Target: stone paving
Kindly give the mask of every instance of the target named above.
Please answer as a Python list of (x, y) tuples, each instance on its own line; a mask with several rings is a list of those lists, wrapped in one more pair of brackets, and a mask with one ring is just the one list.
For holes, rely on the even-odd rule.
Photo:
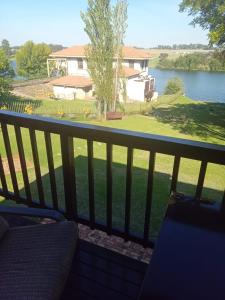
[(142, 246), (138, 244), (131, 242), (126, 242), (121, 238), (114, 236), (109, 236), (105, 233), (101, 231), (97, 230), (91, 230), (89, 227), (79, 224), (79, 236), (80, 238), (89, 242), (108, 249), (130, 257), (146, 263), (149, 263), (153, 250), (149, 248), (145, 248)]

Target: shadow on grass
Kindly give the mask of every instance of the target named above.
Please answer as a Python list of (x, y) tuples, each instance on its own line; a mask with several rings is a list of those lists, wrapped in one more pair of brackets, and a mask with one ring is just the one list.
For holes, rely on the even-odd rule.
[[(133, 167), (132, 176), (131, 221), (131, 231), (142, 236), (143, 231), (146, 201), (146, 195), (147, 179), (148, 173), (146, 169)], [(165, 173), (155, 172), (154, 180), (153, 199), (152, 207), (151, 230), (150, 234), (151, 238), (155, 237), (159, 230), (161, 224), (168, 204), (170, 191), (171, 179), (170, 175)], [(113, 201), (112, 205), (113, 223), (113, 227), (123, 229), (124, 227), (125, 214), (126, 180), (126, 166), (119, 163), (113, 163)], [(106, 176), (106, 161), (99, 159), (94, 159), (95, 197), (95, 210), (96, 220), (106, 224), (106, 207), (107, 203), (106, 188), (107, 181)], [(89, 214), (88, 193), (88, 174), (87, 157), (82, 156), (78, 156), (75, 160), (77, 192), (77, 198), (78, 214), (88, 218)], [(57, 192), (60, 209), (65, 209), (65, 203), (63, 181), (62, 166), (55, 170), (57, 185)], [(50, 206), (52, 206), (52, 201), (49, 174), (45, 174), (42, 178), (46, 202)], [(178, 188), (187, 195), (194, 195), (195, 191), (195, 186), (190, 184), (180, 183)], [(205, 192), (216, 199), (220, 199), (221, 195), (219, 191), (205, 188)], [(36, 180), (31, 183), (33, 199), (38, 199)], [(25, 190), (21, 189), (21, 195), (25, 196)]]
[(156, 118), (158, 120), (163, 123), (169, 124), (176, 130), (183, 134), (195, 135), (201, 137), (205, 139), (212, 137), (220, 140), (225, 141), (225, 104), (219, 103), (215, 103), (199, 102), (195, 104), (191, 103), (189, 104), (177, 104), (171, 105), (167, 107), (159, 107), (154, 109), (153, 114)]

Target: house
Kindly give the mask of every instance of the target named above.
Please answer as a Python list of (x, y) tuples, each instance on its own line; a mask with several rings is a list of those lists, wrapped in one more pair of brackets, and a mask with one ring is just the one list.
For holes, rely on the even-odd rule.
[[(92, 97), (94, 93), (94, 87), (90, 80), (90, 76), (88, 71), (87, 62), (85, 51), (85, 46), (74, 46), (51, 54), (47, 62), (48, 70), (48, 77), (63, 76), (52, 81), (53, 91), (56, 98), (73, 100), (77, 97), (83, 99)], [(149, 60), (151, 56), (149, 52), (131, 47), (127, 47), (123, 46), (123, 60), (122, 64), (123, 68), (120, 78), (125, 79), (126, 87), (126, 100), (130, 101), (134, 100), (143, 102), (147, 98), (151, 96), (157, 97), (157, 93), (155, 93), (155, 79), (149, 75)], [(121, 92), (120, 97), (120, 101), (124, 100)], [(114, 66), (116, 63), (116, 59), (115, 57)]]

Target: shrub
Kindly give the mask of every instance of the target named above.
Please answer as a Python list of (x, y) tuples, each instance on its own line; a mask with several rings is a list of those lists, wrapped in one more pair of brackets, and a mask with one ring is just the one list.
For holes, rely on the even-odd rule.
[(179, 78), (173, 78), (169, 80), (166, 87), (164, 94), (167, 95), (171, 95), (179, 93), (180, 94), (184, 94), (184, 86), (183, 81)]

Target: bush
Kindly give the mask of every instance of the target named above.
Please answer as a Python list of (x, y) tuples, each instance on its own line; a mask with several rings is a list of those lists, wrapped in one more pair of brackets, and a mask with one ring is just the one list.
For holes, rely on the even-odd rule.
[(182, 80), (178, 78), (173, 78), (169, 80), (166, 87), (164, 94), (167, 95), (171, 95), (179, 93), (180, 94), (184, 94), (184, 85)]

